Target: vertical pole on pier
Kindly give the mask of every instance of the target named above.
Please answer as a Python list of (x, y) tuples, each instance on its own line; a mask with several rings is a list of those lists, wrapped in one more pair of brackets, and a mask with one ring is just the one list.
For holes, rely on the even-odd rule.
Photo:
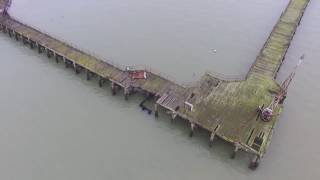
[(155, 113), (155, 117), (158, 118), (159, 114), (158, 109), (158, 105), (159, 104), (155, 103), (154, 108)]
[(196, 127), (195, 123), (191, 122), (190, 124), (191, 128), (189, 135), (189, 137), (193, 137), (195, 128)]
[(216, 133), (214, 132), (212, 132), (210, 136), (209, 143), (209, 147), (212, 147), (213, 143)]
[(117, 88), (115, 83), (113, 82), (111, 82), (111, 87), (112, 95), (115, 96), (116, 94), (116, 88)]
[(232, 154), (231, 155), (231, 159), (235, 159), (236, 155), (240, 148), (240, 143), (239, 142), (235, 142), (234, 145), (234, 149)]
[(259, 165), (260, 161), (260, 157), (257, 155), (255, 155), (255, 156), (250, 163), (249, 166), (250, 169), (255, 170)]

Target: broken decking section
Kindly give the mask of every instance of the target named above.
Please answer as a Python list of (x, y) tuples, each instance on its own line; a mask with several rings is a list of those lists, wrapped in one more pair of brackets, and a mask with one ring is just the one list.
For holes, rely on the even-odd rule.
[[(93, 75), (98, 76), (100, 86), (109, 79), (114, 94), (116, 87), (123, 87), (126, 98), (132, 91), (142, 91), (154, 95), (157, 99), (155, 106), (156, 115), (158, 115), (158, 105), (170, 111), (174, 120), (178, 115), (190, 122), (191, 136), (196, 127), (200, 127), (210, 132), (210, 143), (217, 136), (235, 145), (233, 157), (238, 150), (243, 150), (255, 154), (254, 165), (256, 165), (265, 152), (270, 142), (274, 127), (282, 108), (281, 106), (276, 109), (276, 114), (270, 122), (264, 122), (259, 119), (256, 110), (259, 105), (271, 103), (273, 96), (272, 92), (278, 92), (280, 87), (275, 80), (277, 73), (283, 62), (284, 57), (307, 5), (310, 0), (291, 0), (286, 9), (273, 29), (269, 37), (249, 71), (245, 80), (241, 81), (237, 80), (233, 81), (229, 81), (216, 78), (206, 73), (195, 86), (187, 88), (162, 77), (152, 72), (144, 70), (147, 78), (137, 79), (132, 78), (127, 70), (121, 68), (86, 53), (34, 28), (24, 24), (16, 20), (5, 13), (0, 18), (0, 28), (4, 33), (8, 33), (10, 37), (14, 37), (17, 41), (22, 40), (24, 44), (29, 44), (32, 49), (37, 48), (39, 53), (46, 53), (49, 58), (54, 57), (57, 62), (63, 61), (67, 67), (72, 66), (78, 74), (82, 70), (86, 71), (88, 80)], [(6, 0), (0, 0), (0, 9), (5, 7)]]

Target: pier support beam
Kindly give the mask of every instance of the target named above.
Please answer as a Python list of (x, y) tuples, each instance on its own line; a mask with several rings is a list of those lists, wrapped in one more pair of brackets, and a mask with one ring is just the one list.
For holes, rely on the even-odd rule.
[(81, 67), (78, 65), (74, 63), (72, 64), (74, 64), (74, 68), (75, 74), (79, 74), (81, 71)]
[(231, 159), (235, 159), (237, 153), (240, 149), (240, 143), (239, 142), (235, 142), (234, 145), (234, 149), (232, 154), (231, 155)]
[(65, 68), (69, 68), (71, 66), (72, 62), (70, 60), (66, 59), (64, 60), (65, 64)]
[(190, 130), (189, 137), (193, 137), (195, 128), (196, 128), (196, 124), (192, 122), (190, 123), (191, 129)]
[(5, 26), (3, 26), (2, 31), (3, 33), (7, 33), (7, 27)]
[(115, 96), (117, 92), (117, 85), (113, 82), (111, 82), (111, 91), (113, 96)]
[(44, 48), (40, 45), (38, 43), (38, 53), (41, 54), (44, 50)]
[(213, 131), (210, 135), (209, 143), (209, 147), (212, 147), (213, 146), (213, 142), (215, 138), (216, 133), (214, 132)]
[(13, 36), (13, 32), (10, 28), (8, 31), (8, 33), (10, 38), (14, 37)]
[(105, 82), (105, 79), (103, 77), (99, 76), (99, 87), (102, 87)]
[(29, 46), (30, 44), (30, 49), (34, 49), (36, 43), (30, 40)]
[(47, 49), (47, 56), (49, 59), (53, 56), (53, 52), (51, 50)]
[(171, 114), (171, 123), (173, 123), (178, 114), (176, 113), (178, 112), (173, 111)]
[(93, 74), (93, 73), (88, 70), (86, 70), (86, 80), (88, 81), (92, 78)]
[(260, 157), (257, 155), (255, 155), (255, 156), (250, 163), (249, 166), (250, 169), (255, 170), (259, 165), (260, 161)]
[(15, 40), (18, 41), (20, 40), (20, 35), (17, 33), (15, 33)]
[(22, 41), (24, 45), (28, 44), (28, 38), (23, 36), (22, 37)]
[(125, 87), (124, 90), (124, 97), (127, 102), (130, 92), (130, 87)]
[(158, 109), (158, 105), (159, 104), (155, 103), (154, 108), (155, 113), (155, 117), (158, 118), (159, 114)]
[(58, 65), (59, 62), (62, 58), (63, 57), (57, 54), (55, 54), (55, 60)]

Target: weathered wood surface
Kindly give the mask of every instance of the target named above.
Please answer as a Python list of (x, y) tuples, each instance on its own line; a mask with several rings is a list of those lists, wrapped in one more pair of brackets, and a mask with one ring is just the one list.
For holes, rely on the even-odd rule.
[[(269, 92), (277, 92), (281, 88), (275, 80), (278, 71), (283, 61), (284, 57), (307, 5), (310, 0), (291, 0), (285, 11), (282, 14), (257, 58), (250, 69), (245, 80), (241, 81), (229, 81), (218, 79), (206, 73), (194, 87), (184, 87), (152, 72), (148, 72), (148, 78), (144, 80), (135, 80), (131, 79), (126, 71), (106, 61), (97, 58), (33, 28), (20, 22), (9, 16), (1, 16), (0, 21), (1, 27), (4, 31), (8, 31), (23, 37), (28, 41), (34, 42), (37, 46), (41, 46), (58, 55), (72, 62), (76, 65), (88, 70), (125, 88), (132, 87), (151, 93), (159, 97), (157, 104), (169, 110), (194, 124), (214, 133), (221, 138), (231, 143), (239, 144), (241, 149), (248, 151), (262, 157), (269, 145), (275, 123), (278, 119), (278, 115), (281, 111), (282, 105), (275, 110), (276, 114), (270, 122), (264, 122), (257, 118), (256, 108), (263, 104), (268, 104), (272, 101), (273, 95)], [(186, 101), (194, 105), (192, 112), (185, 104)], [(0, 8), (2, 4), (5, 0), (0, 0)]]

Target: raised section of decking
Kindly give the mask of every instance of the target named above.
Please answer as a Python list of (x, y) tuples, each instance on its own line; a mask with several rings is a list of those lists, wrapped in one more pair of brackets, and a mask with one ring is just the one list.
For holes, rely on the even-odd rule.
[[(54, 56), (57, 62), (62, 61), (68, 66), (72, 66), (76, 73), (85, 70), (87, 74), (88, 79), (93, 75), (98, 76), (100, 86), (107, 80), (111, 81), (113, 91), (115, 86), (123, 88), (126, 97), (133, 91), (141, 91), (156, 97), (155, 110), (157, 116), (159, 105), (169, 111), (174, 119), (178, 116), (190, 122), (191, 130), (192, 134), (196, 127), (200, 127), (210, 132), (210, 143), (217, 136), (235, 145), (235, 152), (241, 149), (256, 155), (256, 160), (259, 160), (264, 154), (270, 142), (274, 126), (282, 109), (282, 105), (275, 109), (275, 115), (270, 122), (265, 122), (260, 120), (256, 111), (257, 107), (263, 104), (268, 104), (272, 101), (274, 93), (280, 90), (280, 85), (274, 80), (283, 61), (284, 57), (302, 17), (309, 0), (291, 0), (285, 11), (282, 14), (257, 58), (250, 69), (245, 80), (235, 80), (233, 81), (220, 79), (206, 73), (197, 84), (192, 87), (184, 87), (157, 74), (146, 70), (147, 74), (147, 79), (133, 79), (128, 71), (116, 66), (109, 62), (97, 58), (49, 35), (18, 21), (6, 14), (0, 15), (0, 29), (5, 33), (19, 41), (20, 39), (25, 44), (29, 44), (32, 49), (37, 48), (40, 53), (46, 52), (49, 58)], [(6, 0), (0, 0), (0, 8), (3, 7)]]

